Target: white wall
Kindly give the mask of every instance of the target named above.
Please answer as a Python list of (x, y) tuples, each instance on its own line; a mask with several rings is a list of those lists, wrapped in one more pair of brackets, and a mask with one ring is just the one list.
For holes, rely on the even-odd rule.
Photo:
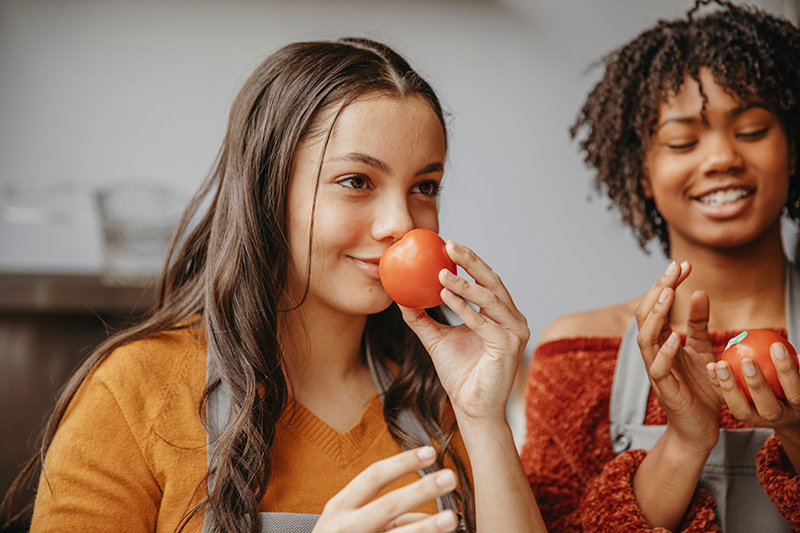
[[(590, 63), (661, 18), (681, 15), (691, 4), (690, 0), (430, 0), (396, 1), (118, 0), (0, 0), (0, 204), (6, 215), (0, 222), (0, 270), (90, 272), (99, 268), (99, 235), (88, 195), (91, 186), (119, 176), (148, 174), (193, 190), (210, 167), (222, 138), (228, 109), (241, 83), (256, 63), (283, 44), (297, 40), (363, 35), (379, 38), (403, 53), (431, 81), (452, 114), (451, 145), (442, 206), (442, 234), (472, 247), (500, 273), (530, 323), (534, 342), (548, 322), (558, 315), (627, 299), (645, 290), (667, 265), (657, 248), (647, 257), (601, 198), (592, 197), (591, 178), (566, 131), (600, 71), (585, 72)], [(50, 216), (26, 218), (25, 212), (8, 208), (25, 204), (51, 206)], [(783, 0), (758, 2), (776, 13), (784, 13)]]

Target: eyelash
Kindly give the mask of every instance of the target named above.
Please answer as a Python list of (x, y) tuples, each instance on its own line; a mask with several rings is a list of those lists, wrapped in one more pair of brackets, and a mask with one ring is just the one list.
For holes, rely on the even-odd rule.
[(695, 140), (694, 142), (677, 145), (668, 145), (671, 150), (679, 152), (688, 152), (698, 144)]
[[(763, 138), (768, 132), (770, 128), (768, 126), (753, 132), (739, 133), (735, 134), (737, 139), (745, 141), (754, 141)], [(693, 142), (676, 145), (668, 145), (671, 150), (679, 152), (685, 152), (689, 151), (697, 145), (697, 141), (693, 141)]]
[[(355, 190), (363, 190), (369, 186), (369, 180), (366, 176), (362, 175), (355, 175), (344, 178), (337, 183), (343, 186)], [(352, 186), (352, 182), (355, 180), (360, 180), (363, 182), (363, 186), (361, 187)], [(347, 183), (351, 183), (351, 185), (347, 185)]]
[(744, 133), (737, 134), (737, 137), (743, 140), (755, 140), (759, 139), (763, 137), (768, 133), (769, 127), (765, 127), (756, 131)]
[[(369, 177), (362, 175), (353, 175), (340, 180), (338, 183), (344, 187), (359, 191), (364, 190), (369, 188)], [(442, 187), (441, 184), (434, 181), (426, 181), (416, 184), (412, 190), (413, 191), (417, 191), (425, 196), (432, 197), (438, 197)], [(433, 189), (426, 193), (421, 188), (429, 185)], [(355, 186), (352, 182), (359, 179), (362, 183), (362, 186)]]

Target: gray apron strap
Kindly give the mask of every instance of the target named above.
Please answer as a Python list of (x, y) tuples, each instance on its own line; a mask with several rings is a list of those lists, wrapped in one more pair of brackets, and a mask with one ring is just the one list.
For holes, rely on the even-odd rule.
[[(216, 446), (216, 439), (229, 420), (232, 399), (228, 388), (220, 384), (208, 397), (206, 408), (208, 430), (207, 434), (208, 490), (211, 491), (214, 485), (214, 453)], [(261, 528), (262, 533), (311, 533), (320, 516), (316, 514), (260, 512)], [(398, 415), (398, 423), (403, 431), (423, 444), (431, 445), (431, 441), (420, 422), (412, 412), (406, 409)], [(394, 379), (390, 372), (382, 365), (376, 365), (367, 345), (366, 357), (375, 386), (382, 398)], [(452, 492), (436, 498), (439, 511), (451, 509), (458, 514), (455, 497)], [(210, 345), (207, 351), (207, 384), (217, 379), (215, 363)], [(210, 533), (214, 527), (213, 520), (207, 516), (204, 520), (203, 533)], [(434, 465), (419, 471), (420, 477), (438, 470), (438, 466)]]
[[(757, 478), (756, 455), (773, 430), (765, 428), (746, 429), (720, 429), (720, 437), (703, 470), (699, 485), (709, 491), (716, 501), (716, 515), (724, 533), (743, 533), (755, 531), (790, 532), (789, 526), (766, 495)], [(662, 426), (643, 425), (650, 385), (648, 375), (636, 341), (638, 327), (635, 318), (626, 331), (620, 346), (610, 400), (611, 443), (616, 454), (629, 449), (651, 449), (666, 428)], [(793, 264), (786, 263), (786, 318), (789, 341), (795, 344), (800, 333), (800, 278)]]
[[(414, 438), (423, 445), (432, 445), (431, 440), (416, 416), (408, 409), (403, 409), (398, 416), (398, 424), (405, 433)], [(376, 364), (367, 345), (366, 353), (368, 365), (377, 389), (382, 400), (386, 392), (392, 384), (394, 378), (385, 366)], [(436, 498), (439, 512), (450, 509), (459, 514), (453, 491)], [(439, 465), (434, 464), (422, 470), (418, 471), (421, 477), (439, 470)], [(403, 445), (404, 449), (409, 448)]]

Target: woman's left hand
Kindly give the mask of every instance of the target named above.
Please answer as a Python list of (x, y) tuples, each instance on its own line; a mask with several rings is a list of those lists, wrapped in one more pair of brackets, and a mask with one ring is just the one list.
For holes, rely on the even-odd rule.
[[(470, 282), (443, 269), (438, 277), (444, 288), (441, 293), (444, 303), (461, 318), (463, 324), (455, 326), (443, 325), (430, 318), (424, 310), (400, 307), (405, 321), (417, 335), (430, 354), (442, 384), (450, 398), (456, 413), (476, 420), (486, 418), (505, 417), (506, 404), (530, 334), (525, 317), (520, 313), (498, 275), (471, 250), (452, 241), (447, 241), (447, 254), (475, 280)], [(474, 309), (465, 300), (473, 303), (479, 310)]]
[(774, 343), (770, 348), (771, 359), (778, 373), (778, 377), (785, 394), (785, 399), (779, 400), (773, 392), (756, 361), (750, 357), (742, 360), (745, 379), (754, 403), (748, 400), (734, 376), (729, 363), (725, 361), (707, 364), (707, 370), (712, 386), (720, 399), (728, 405), (731, 414), (738, 419), (753, 426), (773, 428), (795, 470), (800, 472), (800, 374), (794, 360), (785, 353), (782, 343)]
[(752, 358), (743, 358), (741, 368), (754, 403), (750, 402), (735, 378), (730, 364), (724, 360), (707, 364), (707, 369), (712, 386), (720, 399), (727, 404), (732, 414), (741, 421), (754, 426), (774, 428), (777, 432), (786, 431), (800, 433), (800, 374), (793, 358), (789, 357), (782, 343), (774, 343), (770, 348), (770, 355), (786, 397), (782, 400), (777, 398), (768, 383), (757, 362)]

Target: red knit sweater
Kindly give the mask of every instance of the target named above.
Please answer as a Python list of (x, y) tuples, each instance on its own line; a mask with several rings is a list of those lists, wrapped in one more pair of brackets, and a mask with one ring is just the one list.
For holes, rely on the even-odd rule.
[[(609, 403), (617, 355), (622, 337), (590, 337), (557, 340), (540, 345), (535, 351), (526, 387), (527, 436), (522, 452), (522, 461), (548, 529), (555, 532), (632, 532), (667, 531), (662, 528), (649, 529), (633, 496), (632, 481), (636, 469), (646, 455), (643, 450), (631, 450), (616, 456), (612, 449), (610, 439)], [(800, 532), (800, 479), (792, 467), (775, 435), (767, 440), (758, 457), (759, 477), (766, 492), (794, 530)], [(679, 531), (690, 533), (719, 531), (714, 512), (714, 500), (703, 489), (697, 489)], [(651, 390), (644, 424), (666, 424), (666, 415)], [(711, 339), (718, 357), (735, 332), (712, 332)], [(745, 427), (724, 406), (720, 416), (721, 427), (730, 428)]]

